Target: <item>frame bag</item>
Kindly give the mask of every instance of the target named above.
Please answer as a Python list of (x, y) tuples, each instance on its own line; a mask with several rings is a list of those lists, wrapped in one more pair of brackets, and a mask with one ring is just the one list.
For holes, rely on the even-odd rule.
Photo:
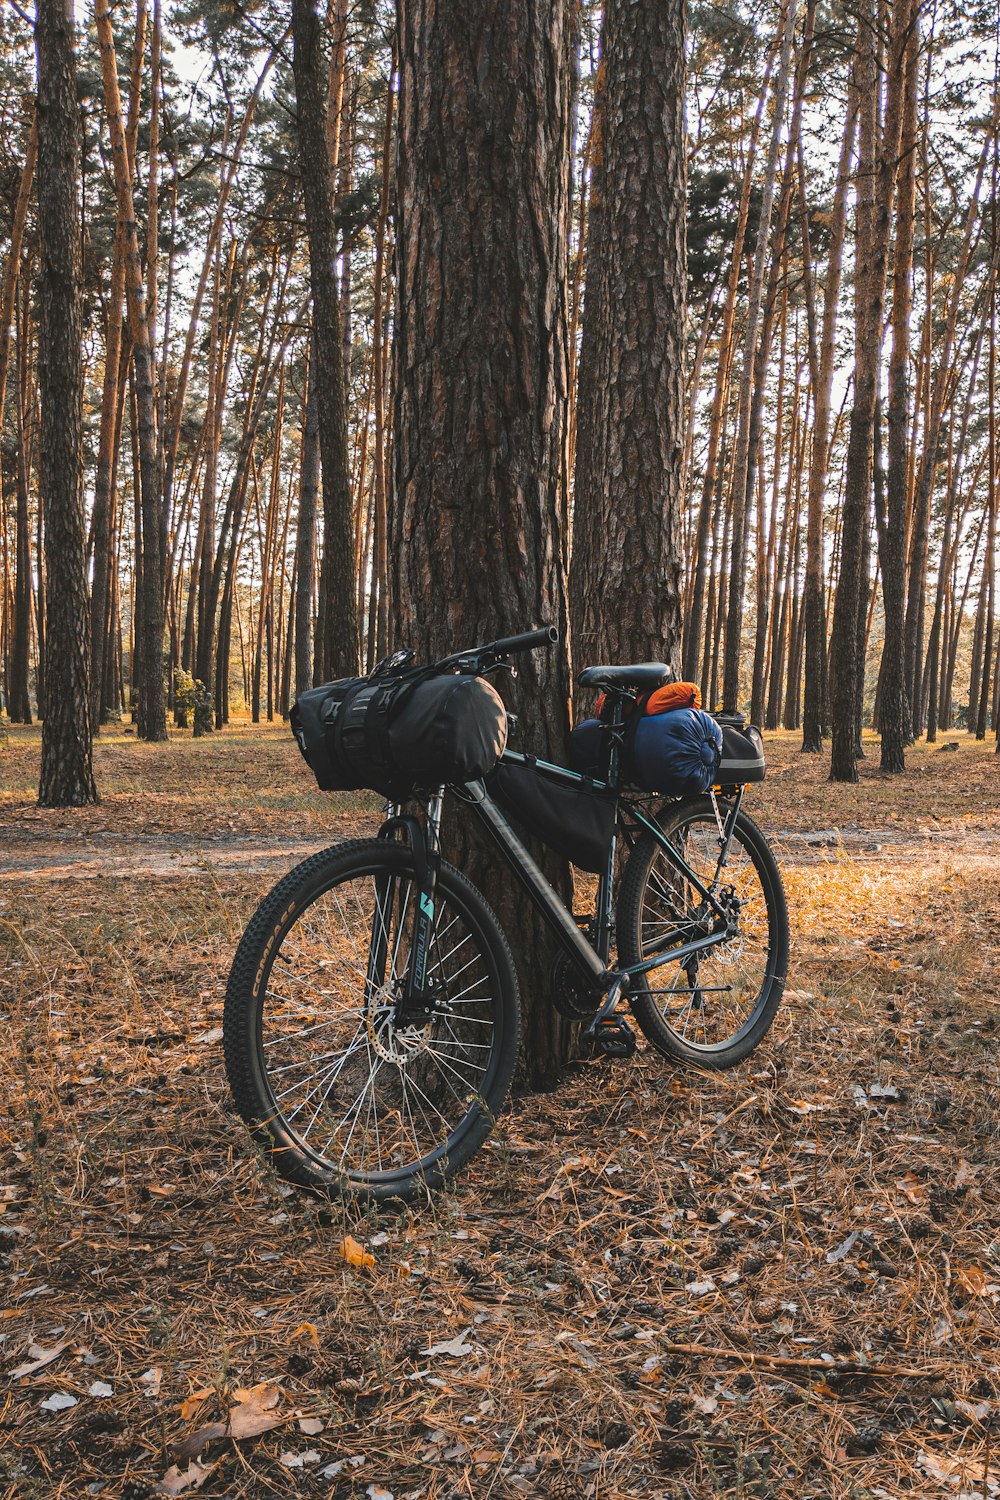
[(507, 715), (502, 701), (491, 684), (470, 675), (430, 675), (424, 668), (399, 674), (344, 679), (309, 690), (300, 696), (290, 712), (293, 733), (322, 790), (351, 790), (369, 788), (393, 800), (404, 800), (417, 789), (480, 779), (494, 768), (507, 743)]
[(490, 795), (523, 829), (563, 855), (576, 867), (594, 873), (604, 873), (616, 819), (615, 799), (592, 790), (562, 786), (529, 765), (501, 762), (485, 782)]

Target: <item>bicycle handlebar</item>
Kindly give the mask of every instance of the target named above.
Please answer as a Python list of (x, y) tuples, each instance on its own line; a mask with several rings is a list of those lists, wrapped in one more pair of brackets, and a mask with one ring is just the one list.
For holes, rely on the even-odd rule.
[(521, 633), (457, 652), (434, 664), (438, 670), (462, 664), (476, 662), (476, 670), (481, 670), (482, 661), (493, 664), (511, 655), (559, 643), (559, 630), (553, 626), (546, 626), (535, 630)]
[(559, 633), (556, 627), (549, 626), (498, 640), (478, 649), (497, 656), (508, 655), (558, 643)]

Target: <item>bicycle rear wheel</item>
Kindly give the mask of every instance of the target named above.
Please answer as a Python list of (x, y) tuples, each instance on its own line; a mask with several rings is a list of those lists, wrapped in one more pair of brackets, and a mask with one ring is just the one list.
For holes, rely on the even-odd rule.
[(517, 1054), (519, 1023), (518, 985), (507, 941), (483, 897), (458, 870), (441, 864), (426, 968), (435, 1003), (432, 1019), (424, 1024), (397, 1025), (394, 1009), (405, 988), (418, 895), (412, 853), (401, 844), (378, 840), (337, 846), (309, 858), (282, 880), (260, 905), (239, 945), (230, 974), (225, 1006), (224, 1036), (227, 1073), (237, 1109), (287, 1180), (325, 1192), (374, 1199), (406, 1199), (439, 1185), (479, 1149), (506, 1098)]
[[(681, 962), (667, 963), (635, 981), (627, 996), (640, 1028), (655, 1048), (670, 1058), (719, 1070), (739, 1063), (759, 1044), (772, 1022), (786, 982), (789, 942), (787, 909), (780, 873), (763, 832), (741, 811), (738, 815), (725, 869), (720, 873), (719, 887), (738, 914), (738, 930), (733, 938)], [(622, 968), (637, 963), (668, 947), (677, 947), (713, 931), (713, 914), (690, 879), (677, 869), (651, 834), (643, 834), (636, 843), (623, 876), (617, 911), (618, 958)], [(710, 887), (717, 874), (721, 840), (712, 802), (706, 796), (667, 808), (659, 819), (665, 837), (705, 887)]]

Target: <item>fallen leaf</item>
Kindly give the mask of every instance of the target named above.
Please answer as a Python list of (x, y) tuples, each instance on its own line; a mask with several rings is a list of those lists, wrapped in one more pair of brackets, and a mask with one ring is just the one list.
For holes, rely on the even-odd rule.
[(923, 1450), (917, 1454), (917, 1463), (929, 1476), (955, 1490), (971, 1481), (974, 1487), (971, 1491), (963, 1489), (962, 1493), (971, 1498), (972, 1493), (982, 1497), (984, 1492), (990, 1496), (996, 1495), (1000, 1487), (992, 1474), (984, 1475), (982, 1462), (964, 1454), (942, 1454), (938, 1456)]
[(394, 1500), (393, 1494), (376, 1484), (372, 1484), (367, 1487), (366, 1494), (369, 1500)]
[(317, 1350), (319, 1347), (319, 1339), (318, 1332), (314, 1324), (310, 1322), (303, 1322), (295, 1329), (291, 1335), (292, 1339), (307, 1337)]
[(113, 1394), (113, 1388), (108, 1382), (97, 1380), (92, 1383), (88, 1390), (88, 1394), (93, 1397), (100, 1398), (110, 1398)]
[(443, 1355), (454, 1357), (463, 1357), (473, 1352), (473, 1346), (465, 1342), (466, 1337), (471, 1330), (467, 1328), (463, 1334), (457, 1336), (451, 1340), (441, 1342), (423, 1351), (424, 1355), (428, 1357)]
[(187, 1421), (196, 1416), (199, 1409), (207, 1399), (214, 1395), (214, 1388), (201, 1388), (191, 1393), (182, 1403), (179, 1410), (182, 1418)]
[(224, 1031), (222, 1027), (216, 1027), (201, 1034), (194, 1038), (195, 1044), (213, 1044), (222, 1040), (224, 1035)]
[(218, 1421), (203, 1426), (177, 1444), (173, 1446), (173, 1455), (180, 1461), (197, 1458), (210, 1443), (229, 1434), (228, 1423)]
[(321, 1455), (315, 1450), (307, 1450), (298, 1454), (288, 1451), (280, 1455), (278, 1463), (289, 1469), (298, 1469), (319, 1462)]
[(30, 1375), (50, 1364), (68, 1347), (68, 1341), (63, 1341), (52, 1347), (47, 1349), (36, 1344), (30, 1344), (28, 1353), (31, 1358), (26, 1362), (19, 1365), (9, 1372), (9, 1378), (16, 1379)]
[(925, 1207), (929, 1199), (929, 1191), (927, 1185), (917, 1176), (912, 1171), (908, 1171), (903, 1178), (896, 1180), (895, 1186), (909, 1202), (917, 1207)]
[(250, 1389), (240, 1389), (235, 1392), (239, 1402), (230, 1410), (229, 1425), (229, 1435), (237, 1440), (260, 1435), (284, 1423), (284, 1416), (274, 1411), (280, 1399), (280, 1388), (276, 1385), (262, 1383)]
[(325, 1425), (321, 1419), (314, 1417), (300, 1417), (298, 1420), (298, 1427), (301, 1432), (306, 1435), (317, 1435), (323, 1431)]
[(692, 1399), (691, 1405), (693, 1410), (697, 1413), (703, 1415), (712, 1415), (718, 1408), (718, 1399), (714, 1397), (703, 1397), (695, 1395)]
[(40, 1410), (51, 1412), (59, 1412), (74, 1407), (78, 1402), (78, 1398), (66, 1392), (58, 1391), (40, 1403)]
[(690, 1296), (701, 1297), (707, 1295), (716, 1290), (716, 1285), (710, 1276), (703, 1279), (705, 1280), (692, 1282), (686, 1285), (685, 1290)]
[(989, 1285), (988, 1278), (982, 1267), (973, 1264), (963, 1267), (957, 1267), (955, 1273), (959, 1281), (972, 1296), (986, 1296)]
[(828, 1264), (834, 1264), (844, 1259), (849, 1253), (859, 1238), (859, 1231), (852, 1231), (840, 1245), (826, 1254), (826, 1260)]
[(162, 1367), (152, 1367), (139, 1377), (140, 1383), (145, 1386), (149, 1396), (155, 1397), (159, 1394), (163, 1373)]
[(166, 1198), (172, 1196), (176, 1189), (175, 1185), (170, 1184), (158, 1185), (148, 1184), (147, 1189), (150, 1195), (161, 1198)]
[(957, 1188), (966, 1187), (974, 1183), (980, 1169), (979, 1167), (971, 1164), (963, 1158), (959, 1162), (953, 1185)]
[(984, 1422), (995, 1409), (995, 1403), (985, 1400), (974, 1403), (959, 1397), (953, 1402), (957, 1410), (969, 1419), (978, 1423)]
[(183, 1473), (177, 1465), (171, 1465), (156, 1488), (163, 1495), (174, 1496), (200, 1489), (213, 1472), (216, 1465), (205, 1466), (193, 1461)]
[(341, 1257), (350, 1265), (361, 1268), (373, 1268), (375, 1264), (375, 1257), (352, 1237), (349, 1235), (344, 1238), (339, 1248)]

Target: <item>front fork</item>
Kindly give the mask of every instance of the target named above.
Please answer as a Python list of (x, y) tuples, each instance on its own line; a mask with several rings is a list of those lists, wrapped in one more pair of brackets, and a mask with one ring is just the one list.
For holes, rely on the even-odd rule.
[[(378, 837), (394, 840), (401, 836), (411, 849), (414, 857), (414, 910), (412, 936), (402, 993), (395, 998), (394, 1022), (396, 1026), (424, 1025), (431, 1019), (435, 1006), (433, 987), (427, 976), (428, 957), (436, 910), (436, 886), (440, 863), (440, 832), (445, 788), (440, 785), (429, 799), (424, 825), (415, 817), (402, 815), (399, 804), (389, 803)], [(399, 886), (398, 877), (381, 876), (376, 879), (376, 907), (369, 956), (369, 996), (384, 986), (392, 913)], [(406, 922), (407, 912), (401, 908), (397, 917), (400, 924)]]

